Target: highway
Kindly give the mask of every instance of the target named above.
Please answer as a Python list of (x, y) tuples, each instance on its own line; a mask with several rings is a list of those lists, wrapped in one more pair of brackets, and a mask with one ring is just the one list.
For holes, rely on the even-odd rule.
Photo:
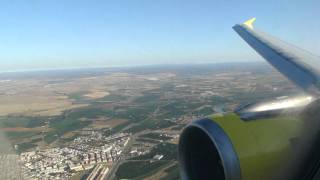
[(121, 161), (127, 158), (126, 155), (129, 153), (130, 149), (131, 146), (134, 141), (135, 141), (136, 135), (132, 135), (130, 138), (130, 139), (126, 146), (124, 147), (122, 152), (120, 156), (119, 157), (119, 158), (112, 166), (109, 171), (109, 172), (105, 178), (105, 180), (111, 180), (115, 179), (115, 174), (119, 166), (123, 161)]

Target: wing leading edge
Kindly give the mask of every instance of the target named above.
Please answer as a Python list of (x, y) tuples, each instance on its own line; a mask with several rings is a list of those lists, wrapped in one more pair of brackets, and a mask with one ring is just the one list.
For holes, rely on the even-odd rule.
[(316, 95), (320, 95), (320, 58), (306, 51), (294, 46), (284, 42), (254, 28), (253, 25), (255, 18), (252, 18), (244, 23), (233, 26), (233, 28), (250, 46), (272, 65), (279, 71), (292, 81), (297, 85), (309, 93)]

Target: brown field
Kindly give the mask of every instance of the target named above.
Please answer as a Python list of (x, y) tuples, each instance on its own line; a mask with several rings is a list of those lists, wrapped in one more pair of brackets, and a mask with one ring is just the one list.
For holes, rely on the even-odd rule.
[[(134, 75), (125, 73), (115, 73), (108, 75), (85, 77), (86, 78), (81, 77), (72, 79), (64, 78), (59, 78), (55, 79), (42, 77), (37, 77), (25, 79), (14, 79), (0, 82), (0, 116), (14, 115), (31, 116), (52, 116), (61, 114), (63, 111), (84, 106), (88, 106), (76, 98), (71, 98), (71, 94), (79, 94), (80, 100), (82, 96), (85, 99), (96, 99), (101, 98), (110, 94), (110, 92), (116, 91), (120, 88), (129, 85), (138, 86), (138, 84), (147, 80), (144, 78), (159, 79), (168, 77), (162, 74), (151, 76)], [(86, 92), (85, 94), (81, 94), (80, 92)], [(136, 82), (133, 85), (132, 82)]]
[(48, 84), (48, 80), (38, 79), (28, 79), (24, 80), (9, 81), (5, 83), (1, 83), (0, 90), (0, 116), (14, 115), (37, 116), (52, 116), (61, 114), (63, 111), (71, 109), (80, 107), (87, 106), (87, 104), (74, 104), (74, 100), (69, 98), (68, 94), (86, 91), (87, 92), (91, 92), (84, 96), (93, 99), (98, 98), (105, 96), (110, 93), (106, 91), (97, 90), (100, 89), (106, 89), (100, 83), (94, 84), (90, 82), (93, 80), (85, 79), (77, 79), (72, 82), (65, 82), (62, 80), (54, 84)]
[(86, 97), (92, 99), (96, 99), (104, 97), (110, 94), (110, 93), (105, 91), (101, 91), (97, 90), (98, 91), (92, 91), (89, 93), (84, 95), (84, 97)]
[(68, 132), (64, 134), (63, 133), (63, 138), (68, 138), (72, 137), (77, 133), (73, 131), (72, 132)]
[(94, 122), (90, 125), (94, 128), (98, 129), (110, 127), (112, 128), (116, 126), (124, 123), (128, 121), (124, 119), (111, 119), (109, 120), (98, 120), (92, 121)]
[(3, 99), (0, 100), (0, 116), (14, 115), (35, 116), (49, 116), (60, 115), (63, 111), (76, 108), (88, 106), (85, 104), (78, 104), (76, 105), (69, 101), (53, 100), (50, 99), (46, 100), (33, 100), (25, 98), (20, 102), (15, 102), (10, 100), (6, 101)]

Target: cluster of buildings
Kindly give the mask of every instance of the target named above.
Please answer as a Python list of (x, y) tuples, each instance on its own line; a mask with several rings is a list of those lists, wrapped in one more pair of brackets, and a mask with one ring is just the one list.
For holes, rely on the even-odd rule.
[[(106, 137), (100, 132), (92, 132), (92, 134), (87, 136), (81, 136), (74, 139), (72, 143), (66, 147), (60, 148), (59, 147), (22, 153), (20, 159), (23, 165), (23, 176), (27, 178), (49, 178), (47, 179), (56, 178), (68, 178), (80, 171), (90, 169), (99, 164), (110, 165), (119, 159), (124, 148), (128, 143), (130, 139), (130, 134), (124, 133), (120, 133)], [(102, 171), (106, 173), (107, 169)]]

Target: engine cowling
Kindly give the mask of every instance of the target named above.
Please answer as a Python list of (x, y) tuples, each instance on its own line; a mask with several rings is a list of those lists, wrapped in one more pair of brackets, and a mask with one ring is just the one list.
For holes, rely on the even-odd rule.
[(304, 116), (298, 115), (291, 116), (287, 114), (283, 115), (267, 116), (263, 119), (260, 115), (258, 119), (241, 119), (240, 115), (235, 113), (229, 113), (227, 114), (210, 116), (206, 118), (194, 121), (185, 127), (180, 137), (179, 146), (179, 158), (180, 172), (182, 179), (205, 179), (246, 180), (257, 179), (261, 180), (278, 179), (292, 179), (298, 174), (295, 174), (301, 166), (301, 163), (308, 153), (314, 139), (315, 135), (319, 128), (314, 128), (312, 125), (319, 127), (319, 123), (313, 123), (305, 119)]

